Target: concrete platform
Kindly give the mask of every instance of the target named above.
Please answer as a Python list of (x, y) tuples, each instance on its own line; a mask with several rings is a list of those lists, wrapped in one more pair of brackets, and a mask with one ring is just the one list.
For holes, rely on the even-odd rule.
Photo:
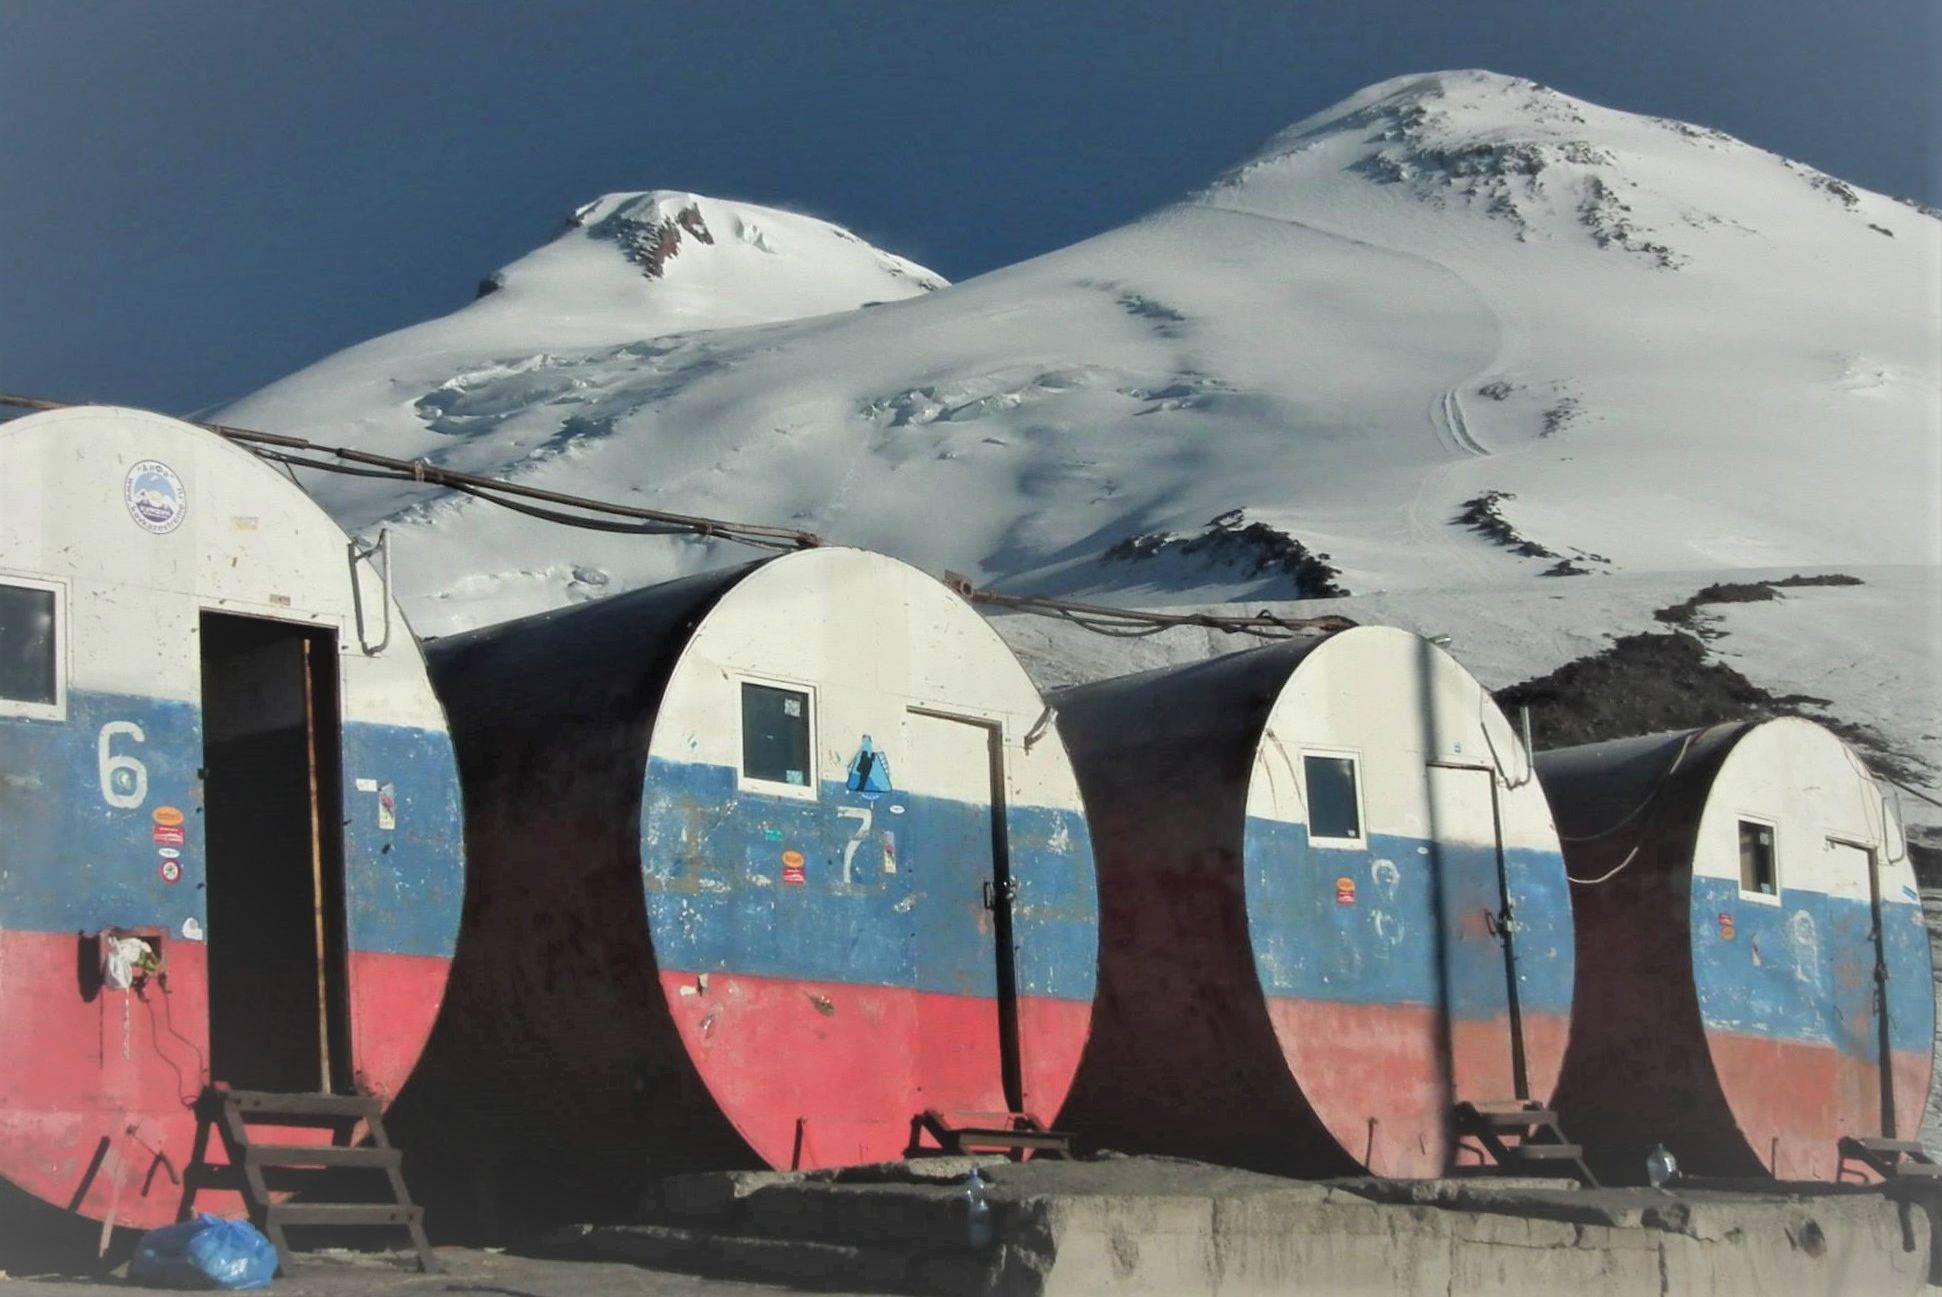
[(1074, 1162), (977, 1160), (990, 1182), (997, 1241), (987, 1249), (970, 1248), (960, 1181), (972, 1161), (944, 1158), (823, 1173), (729, 1173), (671, 1178), (658, 1186), (635, 1223), (577, 1227), (551, 1235), (537, 1250), (545, 1254), (816, 1287), (917, 1294), (1093, 1295), (1103, 1293), (1235, 1297), (1272, 1294), (1615, 1294), (1914, 1294), (1926, 1291), (1933, 1266), (1933, 1209), (1914, 1195), (1936, 1189), (1785, 1185), (1584, 1190), (1547, 1181), (1293, 1181), (1177, 1160), (1111, 1157)]

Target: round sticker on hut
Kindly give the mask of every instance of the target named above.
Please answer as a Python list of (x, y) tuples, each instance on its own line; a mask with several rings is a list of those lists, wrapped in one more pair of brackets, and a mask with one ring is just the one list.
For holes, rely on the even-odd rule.
[(804, 885), (806, 881), (804, 855), (795, 851), (789, 851), (782, 854), (782, 882), (791, 885)]
[(1336, 880), (1336, 904), (1344, 906), (1354, 905), (1356, 898), (1356, 885), (1354, 879), (1343, 875)]
[(131, 517), (144, 529), (156, 534), (166, 534), (178, 529), (186, 515), (187, 497), (181, 480), (167, 464), (152, 459), (135, 463), (124, 480), (124, 500)]
[(163, 882), (173, 885), (181, 879), (181, 867), (178, 860), (170, 858), (163, 858), (159, 864), (159, 874)]
[(184, 824), (186, 818), (183, 812), (177, 808), (165, 805), (155, 808), (152, 812), (152, 819), (157, 825), (166, 826), (180, 826)]

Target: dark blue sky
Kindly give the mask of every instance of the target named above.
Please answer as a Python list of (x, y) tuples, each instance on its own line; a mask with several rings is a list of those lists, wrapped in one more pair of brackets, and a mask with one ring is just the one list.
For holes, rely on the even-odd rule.
[(479, 278), (546, 239), (574, 206), (611, 189), (677, 188), (809, 210), (957, 279), (1040, 253), (1118, 224), (1210, 177), (1287, 124), (1386, 76), (1459, 66), (1525, 75), (1594, 102), (1709, 124), (1872, 188), (1942, 206), (1942, 8), (1932, 0), (1605, 0), (1364, 0), (1360, 3), (1084, 3), (596, 2), (592, 0), (342, 0), (306, 5), (176, 0), (0, 0), (0, 388), (71, 399), (115, 400), (179, 413), (244, 393), (349, 343), (463, 305)]

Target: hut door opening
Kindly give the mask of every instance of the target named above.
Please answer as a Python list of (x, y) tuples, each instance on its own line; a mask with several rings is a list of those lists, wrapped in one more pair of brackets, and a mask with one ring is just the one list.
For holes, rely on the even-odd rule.
[(335, 633), (271, 620), (206, 613), (201, 616), (203, 760), (211, 1078), (240, 1089), (305, 1092), (349, 1089), (349, 1056), (341, 842), (340, 731)]
[(1450, 1055), (1452, 1099), (1477, 1103), (1530, 1098), (1516, 970), (1514, 900), (1503, 847), (1497, 780), (1492, 768), (1433, 763), (1427, 769), (1430, 844), (1443, 932), (1443, 989)]
[(929, 910), (930, 922), (948, 925), (944, 931), (918, 929), (913, 947), (919, 988), (945, 991), (953, 1008), (920, 1022), (920, 1054), (926, 1079), (964, 1077), (964, 1093), (938, 1096), (932, 1107), (961, 1107), (997, 1080), (1009, 1111), (1022, 1110), (1022, 1091), (1012, 921), (1014, 886), (1009, 867), (1001, 733), (997, 726), (971, 719), (913, 710), (909, 715), (911, 758), (919, 790), (928, 804), (911, 862), (912, 886), (930, 899), (912, 913)]
[(1857, 1056), (1873, 1062), (1873, 1094), (1854, 1095), (1843, 1107), (1857, 1113), (1879, 1104), (1881, 1137), (1897, 1139), (1889, 1014), (1887, 1010), (1888, 972), (1877, 854), (1871, 846), (1829, 838), (1836, 878), (1845, 880), (1865, 877), (1868, 902), (1866, 933), (1855, 930), (1857, 925), (1843, 922), (1837, 909), (1830, 922), (1837, 947), (1834, 957), (1834, 992), (1847, 1041), (1840, 1042)]

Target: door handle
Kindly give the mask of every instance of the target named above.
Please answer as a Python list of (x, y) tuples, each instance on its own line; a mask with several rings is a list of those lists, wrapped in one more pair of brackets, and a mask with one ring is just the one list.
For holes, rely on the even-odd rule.
[(1509, 909), (1498, 912), (1494, 912), (1487, 909), (1484, 912), (1484, 920), (1487, 932), (1492, 936), (1501, 938), (1515, 932), (1516, 925)]
[(984, 909), (995, 911), (1000, 900), (1008, 905), (1016, 898), (1016, 885), (1013, 880), (1007, 879), (1002, 882), (987, 880), (982, 883), (982, 894)]

